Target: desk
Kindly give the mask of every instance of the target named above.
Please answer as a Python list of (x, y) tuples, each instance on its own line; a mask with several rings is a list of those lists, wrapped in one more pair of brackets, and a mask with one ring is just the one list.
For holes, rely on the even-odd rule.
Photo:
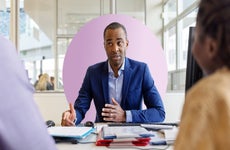
[[(95, 146), (95, 144), (94, 143), (84, 144), (79, 144), (63, 143), (60, 143), (56, 144), (56, 145), (58, 149), (59, 150), (106, 150), (113, 149), (113, 150), (115, 149), (120, 150), (125, 148), (110, 148), (109, 148), (105, 146)], [(142, 146), (144, 147), (134, 148), (126, 148), (124, 149), (126, 150), (141, 149), (145, 150), (149, 149), (153, 149), (154, 150), (155, 147), (156, 149), (157, 150), (161, 150), (162, 147), (162, 150), (173, 150), (173, 148), (174, 147), (170, 146), (166, 148), (166, 146), (151, 146), (151, 148), (146, 146)]]
[[(111, 148), (104, 146), (96, 146), (95, 143), (90, 143), (84, 144), (80, 143), (76, 144), (68, 143), (57, 143), (56, 145), (58, 150), (75, 150), (79, 149), (80, 150), (105, 150), (114, 149), (112, 150), (117, 149), (119, 150), (124, 149), (126, 150), (141, 149), (139, 150), (144, 149), (142, 150), (152, 149), (154, 150), (154, 148), (158, 150), (173, 150), (173, 146), (143, 146), (136, 148), (129, 148), (131, 147), (125, 148)], [(95, 126), (97, 130), (97, 132), (99, 132), (103, 126), (107, 126), (107, 124), (103, 123), (99, 123), (95, 124)]]
[(103, 146), (95, 146), (95, 145), (94, 143), (84, 144), (79, 144), (63, 143), (60, 143), (56, 144), (56, 145), (58, 149), (59, 150), (108, 150), (108, 148)]

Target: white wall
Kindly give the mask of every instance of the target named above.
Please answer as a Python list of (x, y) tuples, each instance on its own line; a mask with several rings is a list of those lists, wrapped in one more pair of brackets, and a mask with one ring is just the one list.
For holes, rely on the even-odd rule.
[(68, 104), (64, 93), (47, 93), (43, 92), (45, 93), (35, 93), (34, 96), (35, 101), (37, 104), (43, 117), (45, 121), (49, 120), (53, 120), (54, 121), (56, 125), (60, 125), (61, 121), (62, 113), (63, 112), (68, 109)]
[[(63, 93), (35, 93), (34, 96), (35, 102), (36, 102), (45, 121), (48, 120), (52, 120), (54, 121), (56, 125), (60, 125), (61, 121), (62, 112), (63, 112), (68, 109), (68, 103), (65, 97), (65, 94)], [(184, 94), (182, 93), (167, 93), (163, 101), (163, 102), (165, 106), (166, 113), (166, 117), (165, 122), (168, 122), (179, 121), (184, 100)], [(95, 113), (94, 113), (91, 111), (88, 115), (86, 120), (91, 118), (95, 118)]]
[(184, 93), (166, 93), (166, 95), (164, 99), (163, 98), (163, 102), (165, 107), (166, 115), (165, 122), (172, 122), (179, 121), (180, 119), (181, 114), (184, 102)]

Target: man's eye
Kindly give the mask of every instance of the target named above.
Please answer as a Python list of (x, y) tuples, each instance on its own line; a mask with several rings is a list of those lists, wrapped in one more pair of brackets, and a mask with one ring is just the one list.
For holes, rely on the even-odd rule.
[(112, 42), (108, 42), (107, 44), (108, 46), (112, 46), (113, 45)]
[(117, 44), (119, 46), (123, 46), (123, 41), (118, 41)]

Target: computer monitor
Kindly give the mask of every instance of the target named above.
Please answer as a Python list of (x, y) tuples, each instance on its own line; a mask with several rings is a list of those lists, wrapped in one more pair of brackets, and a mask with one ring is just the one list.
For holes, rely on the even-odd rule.
[(192, 45), (194, 41), (194, 39), (195, 27), (190, 27), (189, 30), (188, 48), (187, 59), (186, 77), (185, 86), (185, 92), (187, 92), (197, 81), (203, 77), (203, 73), (200, 67), (199, 67), (192, 54)]

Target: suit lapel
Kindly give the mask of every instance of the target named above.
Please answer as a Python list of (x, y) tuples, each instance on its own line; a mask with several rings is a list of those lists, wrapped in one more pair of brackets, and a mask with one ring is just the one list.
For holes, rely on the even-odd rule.
[(110, 103), (108, 91), (109, 90), (108, 87), (108, 61), (106, 61), (104, 66), (103, 69), (102, 75), (101, 78), (103, 91), (104, 101), (105, 99), (105, 104), (108, 103)]
[(122, 96), (121, 107), (124, 108), (125, 108), (125, 102), (129, 88), (130, 80), (130, 78), (132, 74), (132, 70), (130, 64), (129, 59), (126, 58), (125, 65), (124, 74), (123, 83), (122, 92)]

